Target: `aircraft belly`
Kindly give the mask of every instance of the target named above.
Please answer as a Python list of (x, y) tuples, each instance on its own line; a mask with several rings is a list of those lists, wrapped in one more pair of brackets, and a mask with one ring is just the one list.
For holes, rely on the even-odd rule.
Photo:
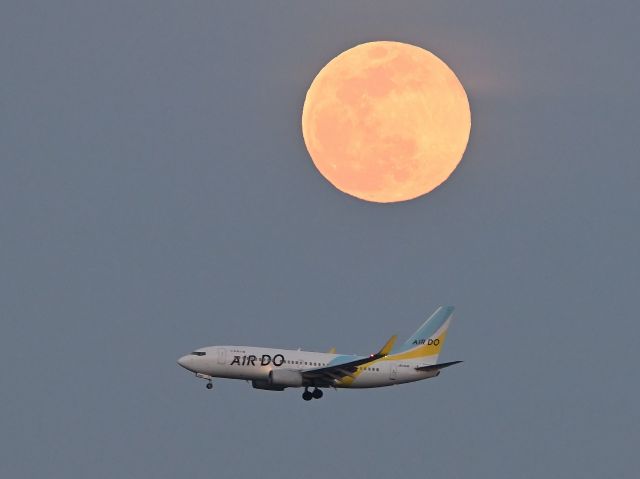
[(346, 378), (335, 386), (341, 388), (374, 388), (387, 386), (391, 384), (385, 376), (381, 374), (366, 374), (368, 375), (362, 374), (353, 379), (349, 378)]
[(347, 378), (335, 386), (339, 388), (373, 388), (389, 386), (417, 381), (430, 378), (437, 376), (437, 372), (427, 372), (417, 371), (412, 367), (411, 369), (401, 368), (397, 368), (396, 374), (387, 374), (381, 371), (380, 374), (362, 374), (353, 379)]
[(335, 386), (338, 388), (361, 389), (372, 388), (376, 388), (388, 386), (392, 385), (388, 383), (376, 382), (367, 382), (355, 381), (348, 385), (341, 385), (339, 384)]

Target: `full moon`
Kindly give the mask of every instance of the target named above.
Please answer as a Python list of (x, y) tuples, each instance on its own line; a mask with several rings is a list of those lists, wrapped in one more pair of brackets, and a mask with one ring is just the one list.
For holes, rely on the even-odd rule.
[(315, 77), (306, 95), (302, 116), (303, 137), (310, 156), (320, 173), (340, 191), (367, 201), (383, 203), (405, 201), (428, 193), (446, 180), (461, 161), (469, 137), (471, 121), (469, 104), (464, 88), (454, 73), (442, 60), (422, 48), (399, 42), (379, 41), (359, 45), (344, 52), (333, 59)]

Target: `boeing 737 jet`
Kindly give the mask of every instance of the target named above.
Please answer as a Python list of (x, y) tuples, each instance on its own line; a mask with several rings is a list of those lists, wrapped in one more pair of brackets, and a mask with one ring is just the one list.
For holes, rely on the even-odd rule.
[(178, 364), (208, 382), (206, 388), (212, 389), (212, 378), (224, 378), (250, 380), (254, 388), (279, 392), (291, 387), (304, 387), (303, 400), (320, 399), (323, 395), (321, 388), (370, 388), (388, 386), (431, 378), (439, 375), (441, 370), (462, 361), (437, 363), (437, 359), (444, 344), (448, 328), (452, 320), (453, 306), (439, 307), (408, 340), (399, 346), (395, 346), (396, 336), (392, 336), (377, 353), (366, 356), (345, 355), (337, 354), (334, 349), (326, 353), (243, 346), (213, 346), (201, 348), (178, 359)]

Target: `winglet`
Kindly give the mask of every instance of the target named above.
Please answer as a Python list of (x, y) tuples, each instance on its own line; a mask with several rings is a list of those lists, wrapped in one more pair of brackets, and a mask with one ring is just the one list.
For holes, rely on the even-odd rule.
[(385, 344), (377, 354), (383, 357), (388, 355), (391, 351), (397, 338), (397, 335), (393, 335)]
[(336, 349), (337, 348), (333, 347), (326, 353), (329, 354), (336, 354)]

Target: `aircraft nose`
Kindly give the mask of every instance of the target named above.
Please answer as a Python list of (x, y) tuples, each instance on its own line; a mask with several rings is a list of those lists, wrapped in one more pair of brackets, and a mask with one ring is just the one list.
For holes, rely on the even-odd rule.
[(184, 356), (180, 357), (177, 361), (178, 364), (184, 368), (190, 370), (189, 366), (190, 360), (191, 359), (188, 354)]

